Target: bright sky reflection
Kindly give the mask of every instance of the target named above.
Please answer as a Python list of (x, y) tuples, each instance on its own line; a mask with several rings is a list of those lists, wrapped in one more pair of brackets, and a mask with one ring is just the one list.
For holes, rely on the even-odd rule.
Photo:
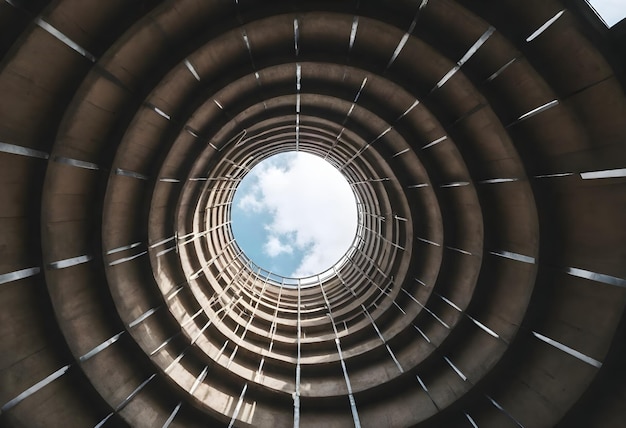
[(609, 28), (626, 17), (626, 2), (623, 0), (587, 0), (593, 7), (606, 23)]

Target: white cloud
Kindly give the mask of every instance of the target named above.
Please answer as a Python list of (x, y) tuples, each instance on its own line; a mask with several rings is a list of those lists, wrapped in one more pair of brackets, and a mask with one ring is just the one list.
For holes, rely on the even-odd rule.
[(345, 254), (353, 240), (356, 232), (357, 214), (354, 194), (344, 177), (331, 164), (316, 156), (304, 153), (297, 153), (276, 160), (271, 159), (258, 165), (251, 174), (255, 175), (256, 183), (240, 202), (239, 207), (257, 212), (270, 212), (272, 220), (267, 226), (269, 238), (264, 247), (266, 254), (274, 257), (294, 249), (305, 252), (302, 260), (291, 275), (301, 277), (319, 273), (329, 268)]
[(239, 208), (245, 210), (249, 210), (255, 212), (261, 211), (264, 206), (262, 202), (257, 199), (253, 193), (248, 193), (240, 200), (238, 204)]
[(264, 246), (264, 251), (273, 258), (283, 253), (289, 253), (289, 254), (293, 252), (293, 248), (287, 244), (283, 244), (278, 237), (274, 236), (270, 236), (268, 240)]

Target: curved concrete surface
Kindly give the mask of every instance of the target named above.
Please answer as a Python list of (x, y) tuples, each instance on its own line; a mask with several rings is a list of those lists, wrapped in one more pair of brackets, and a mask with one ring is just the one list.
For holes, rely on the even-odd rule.
[[(608, 31), (580, 1), (265, 1), (3, 0), (0, 7), (0, 424), (5, 427), (82, 426), (439, 427), (620, 427), (626, 419), (625, 331), (626, 275), (626, 154), (625, 21)], [(348, 253), (330, 270), (308, 278), (284, 278), (255, 265), (240, 250), (230, 228), (231, 203), (239, 180), (260, 161), (284, 151), (304, 151), (324, 158), (344, 174), (358, 199), (358, 233)]]

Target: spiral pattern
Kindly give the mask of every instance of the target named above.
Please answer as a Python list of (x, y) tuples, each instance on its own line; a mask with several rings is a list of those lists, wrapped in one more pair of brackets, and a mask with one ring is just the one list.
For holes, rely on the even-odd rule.
[[(558, 1), (264, 1), (5, 1), (0, 4), (0, 174), (2, 178), (0, 288), (0, 420), (4, 426), (328, 426), (465, 426), (469, 427), (618, 426), (623, 417), (624, 308), (626, 301), (626, 120), (626, 99), (608, 42), (596, 34), (577, 8), (568, 9)], [(355, 192), (359, 227), (350, 251), (330, 270), (308, 278), (284, 278), (253, 264), (238, 246), (231, 231), (231, 205), (238, 183), (255, 165), (274, 154), (293, 151), (311, 152), (337, 167)]]

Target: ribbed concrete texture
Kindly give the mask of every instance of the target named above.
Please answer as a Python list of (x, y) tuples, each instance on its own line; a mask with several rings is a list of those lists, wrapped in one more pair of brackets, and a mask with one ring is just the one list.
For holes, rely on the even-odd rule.
[[(624, 23), (608, 31), (581, 1), (531, 0), (256, 1), (246, 0), (0, 0), (0, 425), (4, 427), (410, 427), (623, 427), (626, 423), (626, 320), (626, 120)], [(231, 234), (231, 205), (237, 185), (251, 168), (271, 155), (291, 151), (309, 152), (328, 161), (347, 178), (358, 202), (358, 230), (351, 248), (333, 268), (309, 278), (284, 278), (255, 265), (242, 252)]]

